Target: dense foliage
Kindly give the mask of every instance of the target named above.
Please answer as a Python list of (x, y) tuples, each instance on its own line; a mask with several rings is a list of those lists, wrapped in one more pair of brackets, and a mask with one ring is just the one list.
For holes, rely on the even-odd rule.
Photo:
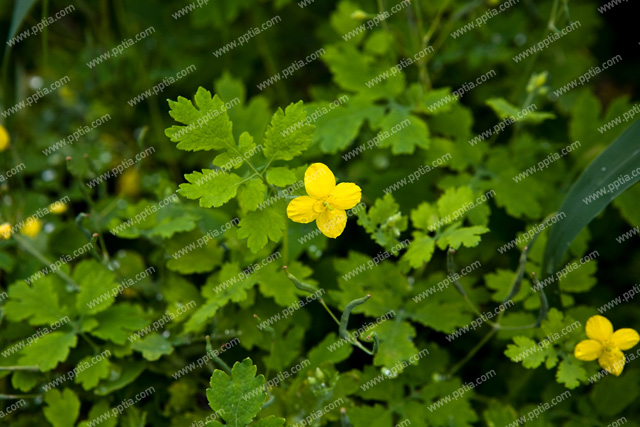
[(555, 0), (438, 0), (303, 0), (89, 1), (22, 0), (0, 7), (0, 20), (8, 37), (3, 56), (0, 125), (0, 424), (15, 426), (343, 426), (364, 427), (565, 426), (637, 426), (640, 368), (637, 341), (638, 248), (640, 160), (637, 123), (637, 41), (623, 34), (639, 11), (633, 3)]

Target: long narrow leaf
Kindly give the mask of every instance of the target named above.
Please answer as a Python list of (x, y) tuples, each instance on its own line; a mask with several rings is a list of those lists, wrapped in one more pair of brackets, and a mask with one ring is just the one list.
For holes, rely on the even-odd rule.
[[(558, 211), (566, 215), (562, 220), (554, 224), (550, 229), (545, 250), (543, 264), (543, 273), (545, 277), (552, 275), (560, 266), (566, 252), (574, 238), (607, 206), (617, 197), (640, 180), (640, 121), (636, 121), (599, 156), (589, 165), (570, 190)], [(549, 296), (551, 305), (559, 305), (560, 297), (558, 285), (554, 283)]]

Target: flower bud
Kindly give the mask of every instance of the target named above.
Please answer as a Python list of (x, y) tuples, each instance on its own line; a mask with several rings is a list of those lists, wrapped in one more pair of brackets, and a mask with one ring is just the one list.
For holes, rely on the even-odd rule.
[(351, 18), (355, 20), (364, 20), (367, 18), (367, 14), (364, 11), (360, 10), (356, 10), (351, 14)]

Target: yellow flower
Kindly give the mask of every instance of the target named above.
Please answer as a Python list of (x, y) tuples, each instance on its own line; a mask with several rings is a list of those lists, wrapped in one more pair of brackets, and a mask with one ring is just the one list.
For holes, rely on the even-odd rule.
[(0, 238), (5, 239), (9, 239), (12, 233), (11, 226), (9, 223), (4, 223), (0, 225)]
[(9, 147), (10, 143), (10, 137), (6, 129), (1, 125), (0, 126), (0, 152), (4, 151)]
[(614, 332), (611, 322), (603, 316), (597, 315), (591, 317), (587, 322), (586, 329), (586, 333), (589, 339), (582, 341), (576, 345), (574, 352), (575, 357), (584, 361), (592, 361), (597, 359), (601, 367), (611, 374), (619, 376), (624, 368), (625, 361), (625, 357), (621, 350), (627, 350), (635, 346), (640, 340), (640, 336), (635, 330), (628, 328), (620, 329)]
[(50, 213), (57, 214), (62, 214), (66, 212), (68, 208), (68, 206), (64, 203), (57, 202), (52, 204), (51, 204), (48, 209)]
[(28, 221), (26, 225), (20, 230), (22, 234), (32, 238), (36, 237), (38, 235), (42, 228), (42, 222), (38, 219), (36, 217), (36, 219)]
[(323, 234), (330, 238), (336, 238), (343, 232), (347, 220), (346, 209), (351, 209), (361, 201), (361, 189), (355, 183), (341, 183), (336, 186), (334, 175), (328, 167), (321, 163), (314, 163), (306, 170), (304, 179), (305, 187), (308, 196), (297, 197), (290, 202), (287, 208), (287, 214), (290, 219), (299, 223), (309, 223), (315, 220), (318, 227)]

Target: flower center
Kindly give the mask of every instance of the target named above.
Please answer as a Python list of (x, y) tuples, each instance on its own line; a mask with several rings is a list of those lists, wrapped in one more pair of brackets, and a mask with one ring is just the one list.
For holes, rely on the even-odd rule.
[(325, 211), (326, 209), (325, 202), (323, 201), (316, 201), (313, 205), (312, 210), (317, 213), (321, 213)]
[(603, 342), (602, 344), (606, 352), (612, 352), (616, 350), (617, 348), (617, 346), (612, 342), (608, 340), (608, 341)]

